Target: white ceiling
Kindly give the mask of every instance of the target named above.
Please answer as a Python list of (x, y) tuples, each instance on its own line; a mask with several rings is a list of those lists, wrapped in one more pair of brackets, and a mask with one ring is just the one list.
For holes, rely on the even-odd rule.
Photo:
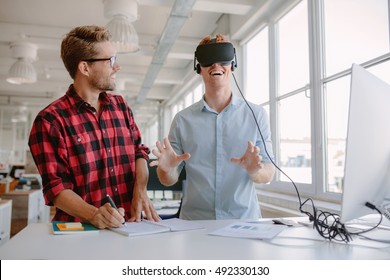
[[(208, 34), (213, 34), (217, 31), (224, 34), (229, 34), (232, 40), (238, 40), (250, 31), (250, 24), (265, 17), (268, 11), (286, 2), (281, 0), (139, 0), (138, 13), (139, 17), (133, 24), (139, 36), (141, 51), (131, 54), (118, 54), (118, 60), (122, 69), (117, 75), (117, 83), (123, 82), (125, 87), (122, 93), (136, 112), (137, 122), (146, 122), (156, 114), (157, 104), (172, 97), (189, 77), (197, 76), (192, 72), (194, 51), (201, 38)], [(64, 67), (60, 57), (60, 46), (63, 36), (73, 27), (81, 25), (107, 25), (108, 19), (104, 17), (103, 0), (0, 0), (0, 106), (23, 105), (32, 108), (42, 108), (54, 99), (64, 94), (69, 85), (72, 81)], [(24, 36), (26, 41), (38, 45), (38, 58), (34, 63), (38, 76), (38, 80), (35, 84), (17, 85), (10, 84), (5, 81), (10, 66), (16, 61), (11, 55), (10, 44)]]

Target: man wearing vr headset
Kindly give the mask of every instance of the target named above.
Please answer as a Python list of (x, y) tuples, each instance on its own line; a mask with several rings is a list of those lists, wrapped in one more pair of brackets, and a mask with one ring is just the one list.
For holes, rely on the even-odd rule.
[(157, 170), (160, 181), (167, 186), (174, 184), (183, 168), (186, 168), (186, 182), (180, 215), (184, 219), (259, 219), (261, 215), (253, 182), (260, 183), (266, 183), (272, 180), (275, 169), (268, 156), (273, 157), (268, 117), (265, 111), (261, 106), (250, 104), (258, 124), (259, 131), (252, 112), (243, 99), (233, 95), (230, 86), (230, 77), (236, 66), (235, 48), (223, 35), (218, 35), (213, 39), (209, 36), (204, 37), (195, 51), (194, 69), (203, 79), (205, 90), (203, 98), (198, 102), (179, 112), (172, 122), (168, 138), (164, 139), (163, 143), (157, 140), (156, 147), (152, 152), (159, 159), (150, 164), (159, 166)]

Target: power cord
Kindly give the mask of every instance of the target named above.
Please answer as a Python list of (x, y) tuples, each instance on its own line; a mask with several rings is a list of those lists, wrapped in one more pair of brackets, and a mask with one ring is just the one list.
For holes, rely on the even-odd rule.
[[(308, 216), (310, 221), (313, 222), (313, 226), (324, 239), (331, 240), (342, 241), (347, 243), (352, 240), (352, 235), (358, 235), (372, 230), (379, 226), (382, 221), (382, 215), (380, 215), (380, 220), (377, 225), (371, 228), (359, 232), (351, 233), (347, 230), (345, 224), (341, 223), (339, 215), (318, 209), (315, 207), (314, 202), (312, 198), (308, 198), (302, 203), (301, 197), (297, 187), (295, 183), (274, 161), (269, 154), (267, 147), (256, 117), (254, 112), (252, 108), (244, 96), (238, 84), (234, 73), (232, 73), (235, 83), (240, 93), (246, 104), (250, 110), (254, 118), (255, 122), (263, 143), (265, 151), (269, 159), (274, 166), (279, 171), (290, 180), (295, 189), (298, 198), (299, 204), (299, 211), (304, 214)], [(376, 206), (372, 204), (367, 202), (366, 206), (382, 214), (380, 210)], [(304, 205), (310, 202), (311, 205), (312, 213), (308, 211), (303, 210)]]

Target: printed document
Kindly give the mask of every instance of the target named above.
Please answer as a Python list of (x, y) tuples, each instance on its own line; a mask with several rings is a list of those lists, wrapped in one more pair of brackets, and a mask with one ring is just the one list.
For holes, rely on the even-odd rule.
[(277, 235), (287, 227), (282, 225), (268, 224), (262, 224), (243, 222), (236, 222), (208, 234), (213, 235), (229, 237), (245, 238), (260, 239), (271, 239)]

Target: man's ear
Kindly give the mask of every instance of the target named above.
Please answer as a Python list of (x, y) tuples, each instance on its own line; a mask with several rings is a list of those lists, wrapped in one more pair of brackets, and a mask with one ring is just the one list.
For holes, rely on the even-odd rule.
[(78, 65), (78, 70), (84, 75), (89, 76), (89, 68), (88, 63), (84, 61), (80, 61)]

